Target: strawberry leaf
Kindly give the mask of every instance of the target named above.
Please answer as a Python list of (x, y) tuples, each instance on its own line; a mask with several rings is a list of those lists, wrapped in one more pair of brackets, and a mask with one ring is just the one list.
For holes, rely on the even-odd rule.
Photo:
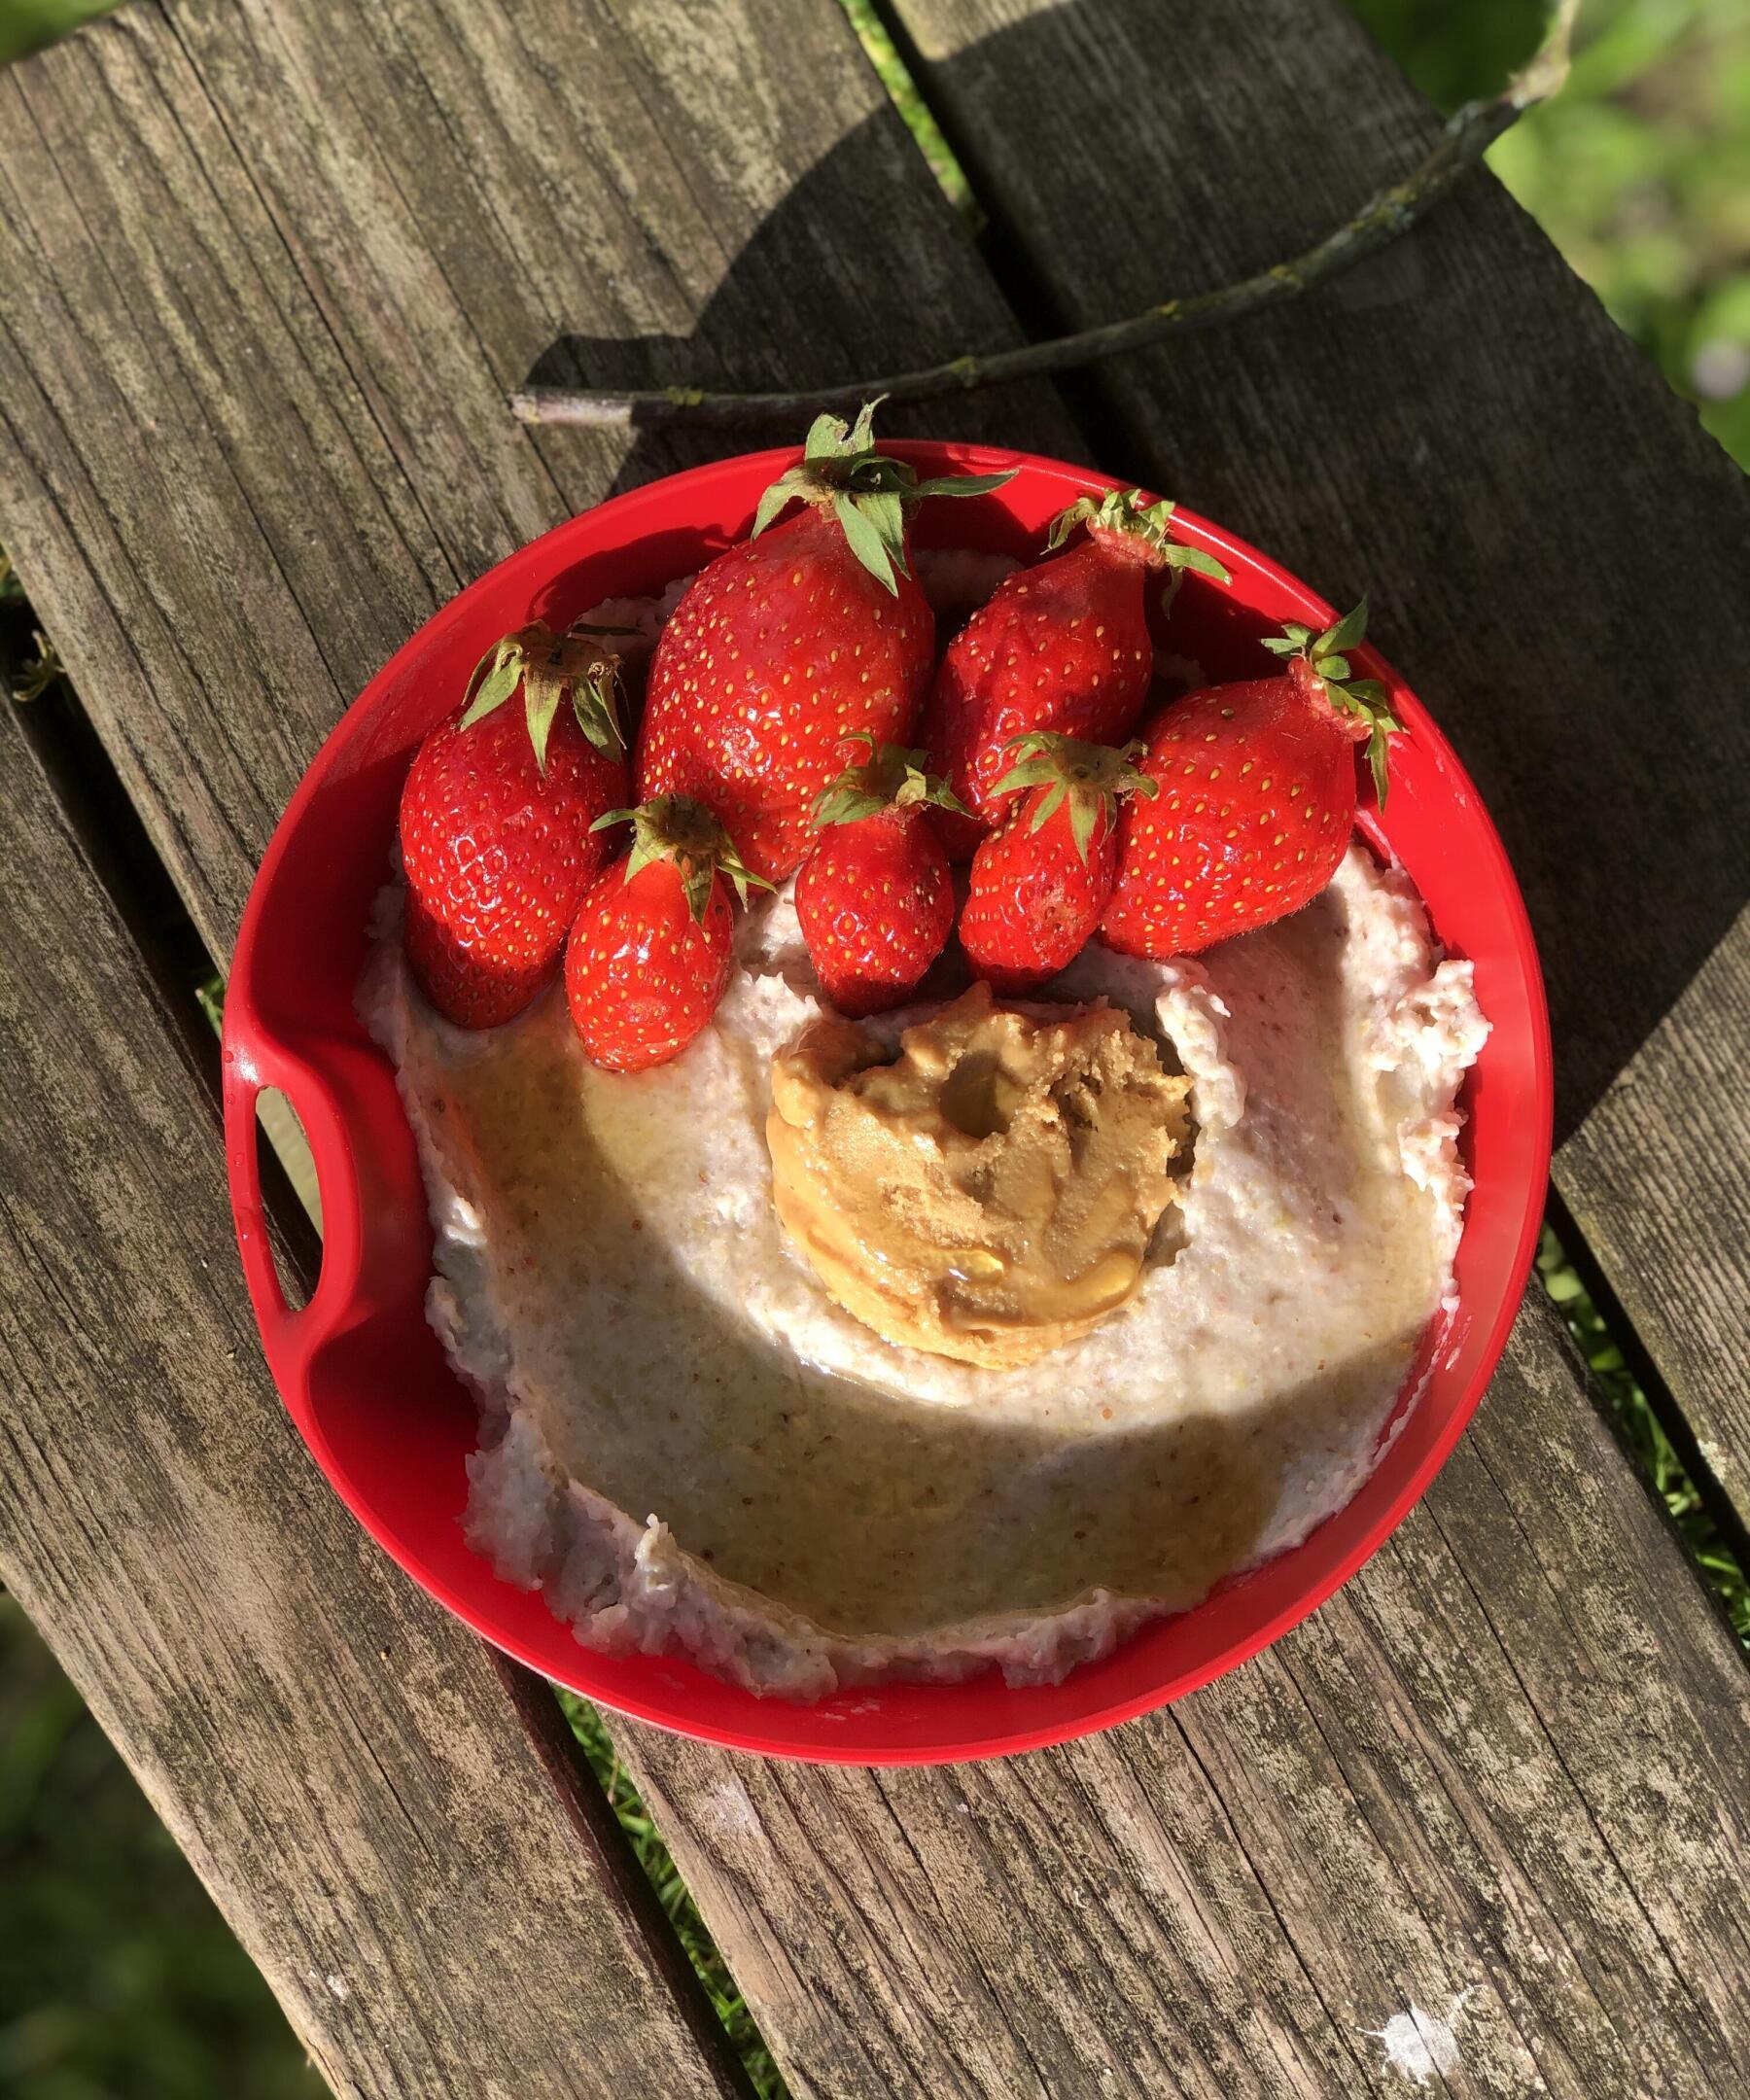
[(819, 828), (840, 822), (856, 822), (888, 809), (932, 804), (965, 816), (970, 814), (942, 780), (928, 772), (928, 753), (890, 744), (879, 744), (868, 731), (853, 731), (840, 740), (846, 746), (863, 745), (868, 755), (860, 762), (850, 765), (817, 797), (812, 820)]
[(848, 431), (844, 420), (822, 411), (812, 423), (804, 441), (804, 460), (811, 462), (834, 458), (844, 451)]
[[(1346, 689), (1348, 696), (1363, 703), (1370, 711), (1385, 711), (1388, 707), (1388, 693), (1383, 683), (1376, 679), (1347, 679)], [(1390, 723), (1394, 728), (1400, 725)]]
[(835, 785), (823, 790), (816, 800), (812, 821), (818, 828), (855, 822), (879, 814), (890, 805), (888, 799), (879, 793), (858, 786)]
[(1385, 722), (1376, 719), (1368, 741), (1367, 754), (1379, 805), (1382, 811), (1385, 808), (1388, 787), (1387, 752), (1389, 731)]
[(897, 583), (889, 550), (879, 530), (864, 514), (853, 498), (841, 490), (833, 496), (833, 508), (852, 551), (862, 565), (893, 595), (897, 596)]
[(512, 637), (500, 642), (476, 669), (474, 676), (480, 680), (461, 719), (460, 727), (466, 729), (494, 711), (513, 694), (522, 676), (522, 656)]
[(884, 490), (856, 495), (851, 501), (875, 529), (891, 560), (900, 575), (910, 576), (906, 561), (903, 500), (897, 492)]
[(1048, 757), (1041, 755), (1023, 760), (1013, 767), (993, 785), (992, 793), (1001, 795), (1018, 792), (1028, 788), (1046, 785), (1062, 778), (1061, 768)]
[(802, 468), (790, 468), (762, 493), (757, 506), (750, 537), (755, 539), (769, 527), (791, 501), (808, 496), (817, 490), (819, 485), (815, 476)]
[(585, 739), (605, 757), (614, 759), (622, 755), (626, 748), (624, 734), (619, 721), (615, 689), (616, 676), (611, 667), (590, 678), (581, 679), (573, 686), (571, 694), (574, 716)]
[(958, 474), (918, 481), (911, 488), (910, 495), (919, 499), (935, 496), (954, 497), (969, 497), (991, 493), (1002, 487), (1015, 476), (1018, 470), (1010, 470), (984, 475)]
[[(871, 452), (873, 445), (873, 418), (876, 410), (888, 398), (884, 393), (862, 403), (844, 448), (852, 453)], [(842, 423), (838, 427), (842, 438), (845, 432)]]
[(1320, 655), (1315, 660), (1315, 669), (1328, 682), (1339, 682), (1349, 678), (1350, 666), (1347, 657), (1336, 655), (1327, 657)]
[(566, 688), (564, 680), (545, 669), (538, 670), (532, 666), (523, 674), (525, 718), (539, 772), (544, 777), (546, 769), (546, 753), (553, 718)]
[(1211, 578), (1224, 584), (1232, 583), (1231, 573), (1220, 561), (1205, 550), (1178, 542), (1170, 542), (1163, 549), (1167, 563), (1173, 571), (1189, 571)]
[[(1361, 642), (1366, 634), (1368, 612), (1367, 598), (1363, 596), (1352, 610), (1318, 636), (1312, 649), (1314, 659), (1333, 653), (1339, 653)], [(1315, 667), (1323, 671), (1325, 667), (1315, 661)]]
[(1070, 802), (1070, 822), (1072, 838), (1080, 860), (1086, 866), (1091, 842), (1100, 806), (1097, 799), (1078, 795)]
[(1054, 782), (1032, 812), (1029, 826), (1030, 832), (1037, 833), (1068, 797), (1068, 785), (1059, 776)]

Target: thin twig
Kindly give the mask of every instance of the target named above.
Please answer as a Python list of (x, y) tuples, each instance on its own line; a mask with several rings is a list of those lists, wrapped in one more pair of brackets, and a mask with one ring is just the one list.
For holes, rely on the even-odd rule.
[(1079, 367), (1179, 334), (1227, 322), (1279, 304), (1342, 273), (1406, 232), (1442, 201), (1523, 112), (1557, 92), (1567, 76), (1571, 27), (1580, 0), (1557, 0), (1547, 37), (1530, 63), (1493, 99), (1469, 103), (1454, 114), (1422, 162), (1407, 177), (1373, 196), (1354, 216), (1305, 252), (1241, 281), (1203, 294), (1164, 300), (1138, 316), (988, 355), (966, 355), (934, 366), (815, 388), (782, 392), (715, 391), (689, 386), (632, 391), (593, 391), (533, 385), (509, 395), (510, 411), (526, 424), (641, 427), (683, 423), (698, 427), (792, 426), (822, 410), (852, 414), (865, 401), (920, 402)]

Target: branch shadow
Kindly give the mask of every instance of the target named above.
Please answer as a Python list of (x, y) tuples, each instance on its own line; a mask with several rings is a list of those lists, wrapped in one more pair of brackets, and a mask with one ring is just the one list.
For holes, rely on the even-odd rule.
[[(1064, 394), (1034, 382), (893, 412), (885, 427), (1096, 457), (1114, 477), (1151, 482), (1242, 533), (1338, 602), (1369, 589), (1377, 636), (1451, 736), (1502, 833), (1540, 939), (1556, 1032), (1558, 1142), (1578, 1127), (1690, 985), (1750, 896), (1750, 711), (1734, 609), (1742, 605), (1746, 499), (1734, 470), (1489, 176), (1479, 176), (1430, 222), (1366, 265), (1283, 309), (1080, 374)], [(947, 211), (883, 210), (895, 179), (893, 114), (885, 109), (850, 132), (790, 192), (735, 258), (690, 337), (567, 334), (536, 359), (530, 381), (614, 386), (821, 384), (997, 343), (1011, 325), (992, 298), (991, 274), (1034, 332), (1132, 312), (1168, 292), (1195, 291), (1304, 246), (1415, 159), (1429, 113), (1344, 26), (1315, 64), (1260, 63), (1236, 85), (1235, 26), (1221, 10), (1162, 12), (1141, 0), (1073, 0), (920, 65), (922, 86), (993, 213), (982, 257)], [(799, 435), (640, 432), (618, 472), (616, 489), (740, 448)], [(1118, 175), (1105, 176), (1090, 151), (1119, 88), (1153, 113)], [(903, 297), (906, 271), (964, 291), (956, 315), (919, 315)], [(786, 318), (798, 295), (810, 302), (804, 351)], [(841, 257), (853, 242), (860, 260), (853, 297)], [(1308, 154), (1318, 138), (1345, 138), (1343, 155)]]

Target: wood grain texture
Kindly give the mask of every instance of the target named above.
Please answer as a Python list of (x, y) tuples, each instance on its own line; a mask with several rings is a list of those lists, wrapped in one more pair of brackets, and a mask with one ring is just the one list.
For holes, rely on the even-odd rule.
[[(505, 391), (543, 361), (674, 377), (718, 355), (772, 377), (806, 361), (831, 371), (889, 336), (948, 353), (963, 329), (1000, 330), (1003, 312), (840, 16), (822, 4), (799, 9), (780, 50), (755, 0), (538, 0), (522, 5), (179, 0), (128, 9), (0, 78), (0, 524), (212, 952), (228, 955), (256, 861), (313, 748), (368, 675), (461, 583), (610, 489), (706, 455), (696, 445), (526, 434), (505, 412)], [(1043, 390), (1016, 415), (1056, 446), (1076, 438)], [(886, 199), (858, 258), (839, 236), (865, 190)], [(799, 184), (807, 209), (774, 209)]]
[(1401, 2095), (1377, 2033), (1416, 2005), (1453, 2021), (1464, 2069), (1445, 2089), (1468, 2095), (1711, 2094), (1729, 2088), (1750, 2044), (1749, 1826), (1741, 1783), (1750, 1683), (1730, 1636), (1678, 1565), (1665, 1528), (1584, 1399), (1556, 1315), (1540, 1296), (1522, 1315), (1509, 1367), (1425, 1503), (1340, 1596), (1263, 1657), (1166, 1713), (1062, 1751), (944, 1772), (827, 1773), (724, 1759), (642, 1729), (620, 1731), (625, 1754), (799, 2089), (812, 2094)]
[(265, 1373), (237, 1274), (211, 1099), (140, 959), (43, 796), (12, 710), (0, 715), (0, 1574), (38, 1623), (277, 1993), (320, 2069), (341, 2094), (723, 2096), (737, 2090), (720, 2033), (595, 1787), (576, 1767), (543, 1688), (507, 1667), (400, 1576), (346, 1517), (298, 1439)]
[[(1539, 933), (1558, 1044), (1558, 1184), (1739, 1513), (1750, 1517), (1750, 1126), (1741, 1072), (1750, 1033), (1750, 688), (1739, 628), (1750, 572), (1750, 486), (1497, 184), (1484, 175), (1415, 234), (1347, 278), (1272, 316), (1099, 368), (1089, 393), (1116, 438), (1103, 459), (1234, 526), (1346, 606), (1367, 588), (1377, 636), (1451, 734), (1502, 830)], [(1298, 249), (1414, 163), (1434, 121), (1335, 0), (891, 0), (947, 132), (998, 214), (993, 251), (1045, 318), (1086, 326), (1248, 272)], [(1147, 111), (1103, 157), (1117, 109)]]
[[(771, 12), (636, 5), (222, 7), (186, 3), (132, 14), (0, 84), (0, 263), (31, 281), (0, 313), (0, 522), (194, 912), (223, 953), (273, 813), (341, 700), (451, 585), (572, 505), (675, 463), (674, 448), (505, 429), (498, 391), (546, 360), (604, 375), (693, 376), (703, 348), (744, 376), (791, 377), (1004, 339), (1014, 329), (824, 0), (786, 12), (782, 82), (761, 70)], [(1716, 2092), (1744, 2049), (1743, 1668), (1638, 1484), (1591, 1411), (1548, 1308), (1530, 1308), (1487, 1414), (1422, 1511), (1355, 1585), (1273, 1654), (1178, 1709), (1073, 1750), (973, 1770), (875, 1776), (759, 1767), (616, 1724), (615, 1734), (797, 2090), (821, 2095), (1401, 2092), (1373, 2030), (1476, 1987), (1456, 2018), (1468, 2093)], [(935, 425), (1062, 451), (1078, 442), (1060, 405), (1038, 395), (944, 410)], [(1070, 102), (1110, 79), (1059, 66), (1051, 89)], [(1469, 586), (1440, 563), (1423, 583), (1444, 604)], [(118, 217), (131, 237), (102, 245), (85, 230)], [(1084, 184), (1084, 216), (1116, 208)]]

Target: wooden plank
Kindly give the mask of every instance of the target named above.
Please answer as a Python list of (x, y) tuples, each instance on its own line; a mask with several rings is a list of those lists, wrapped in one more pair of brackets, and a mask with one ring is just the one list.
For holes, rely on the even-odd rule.
[[(1485, 1426), (1386, 1557), (1291, 1643), (1181, 1709), (1079, 1749), (974, 1771), (878, 1777), (756, 1767), (623, 1727), (615, 1731), (797, 2089), (816, 2093), (1401, 2090), (1370, 2027), (1401, 2039), (1412, 2001), (1438, 2015), (1476, 1982), (1456, 2024), (1474, 2091), (1633, 2089), (1708, 2092), (1744, 2041), (1737, 1884), (1745, 1842), (1732, 1779), (1745, 1716), (1738, 1660), (1591, 1410), (1539, 1305)], [(714, 13), (706, 44), (656, 34), (673, 10), (604, 16), (580, 4), (535, 11), (548, 49), (589, 50), (592, 80), (636, 80), (663, 154), (687, 122), (702, 129), (718, 184), (637, 246), (614, 231), (612, 196), (578, 194), (617, 148), (592, 108), (575, 112), (580, 144), (542, 161), (519, 108), (512, 148), (494, 112), (546, 81), (500, 82), (495, 12), (451, 36), (437, 6), (384, 22), (328, 6), (268, 64), (263, 11), (175, 8), (23, 78), (69, 196), (123, 213), (128, 184), (149, 186), (162, 257), (115, 256), (128, 327), (78, 328), (69, 317), (82, 214), (18, 197), (16, 238), (48, 280), (0, 346), (0, 409), (15, 420), (0, 512), (192, 904), (217, 941), (227, 939), (265, 826), (248, 796), (175, 758), (198, 727), (260, 805), (274, 805), (368, 648), (357, 623), (397, 615), (333, 594), (300, 536), (343, 535), (362, 501), (489, 559), (509, 521), (465, 533), (529, 468), (495, 422), (495, 393), (560, 325), (612, 331), (674, 281), (667, 258), (720, 221), (722, 188), (748, 200), (748, 228), (688, 289), (739, 369), (796, 372), (842, 350), (863, 364), (1001, 338), (1010, 327), (824, 7), (787, 14), (784, 56), (806, 91), (755, 86), (753, 18)], [(136, 498), (137, 426), (156, 399), (129, 360), (168, 372), (228, 314), (233, 349), (274, 376), (249, 382), (222, 444), (195, 391), (175, 397), (200, 530), (181, 548), (140, 547), (150, 517), (105, 525)], [(269, 618), (329, 674), (316, 698), (271, 667), (278, 712), (207, 701)], [(671, 456), (552, 433), (531, 454), (574, 501)], [(290, 551), (253, 573), (271, 605), (201, 604), (186, 569), (218, 560), (232, 533)], [(393, 430), (359, 475), (336, 440), (276, 487), (257, 455), (308, 430), (360, 432)], [(476, 254), (474, 211), (490, 226), (561, 226), (542, 252), (559, 289)], [(978, 404), (980, 426), (1054, 450), (1074, 443), (1061, 412), (1035, 401)], [(796, 186), (786, 201), (721, 134), (723, 111)], [(394, 549), (386, 560), (409, 619), (440, 583)], [(306, 296), (345, 356), (305, 349)], [(865, 241), (855, 272), (824, 262), (853, 222)], [(108, 91), (100, 123), (78, 64)], [(158, 599), (188, 610), (154, 627)]]
[[(401, 10), (343, 0), (299, 7), (178, 0), (124, 12), (0, 77), (0, 519), (46, 620), (74, 639), (69, 659), (122, 774), (215, 956), (228, 955), (255, 862), (312, 749), (369, 673), (457, 586), (579, 507), (718, 447), (557, 435), (534, 441), (507, 417), (503, 397), (573, 324), (595, 332), (571, 351), (593, 368), (673, 373), (722, 356), (771, 379), (804, 359), (828, 371), (887, 336), (946, 354), (961, 328), (999, 330), (1004, 317), (843, 21), (821, 0), (798, 9), (780, 52), (756, 3), (442, 0)], [(864, 262), (845, 249), (859, 180), (890, 200)], [(1027, 412), (1054, 445), (1076, 439), (1043, 390)], [(805, 176), (812, 208), (768, 216)]]
[(271, 1983), (322, 2073), (341, 2094), (725, 2095), (741, 2089), (715, 2020), (598, 1791), (569, 1754), (544, 1687), (503, 1664), (395, 1571), (343, 1513), (298, 1441), (262, 1367), (231, 1242), (210, 1085), (178, 1040), (145, 965), (47, 800), (12, 710), (0, 711), (0, 1576), (29, 1611)]
[(621, 1747), (799, 2089), (835, 2095), (1402, 2094), (1381, 2035), (1400, 2040), (1415, 2006), (1453, 2026), (1463, 2073), (1442, 2088), (1470, 2095), (1719, 2094), (1750, 2046), (1750, 1919), (1742, 1895), (1750, 1849), (1742, 1778), (1750, 1683), (1730, 1636), (1675, 1563), (1670, 1538), (1582, 1394), (1558, 1321), (1541, 1295), (1522, 1313), (1511, 1363), (1429, 1498), (1354, 1583), (1265, 1656), (1168, 1712), (1062, 1751), (941, 1772), (828, 1773), (724, 1760), (640, 1729)]
[[(1740, 1069), (1750, 1024), (1750, 719), (1740, 627), (1750, 543), (1750, 486), (1502, 190), (1483, 177), (1426, 227), (1352, 275), (1271, 316), (1101, 368), (1094, 394), (1121, 436), (1108, 460), (1242, 530), (1338, 601), (1370, 590), (1379, 636), (1453, 737), (1504, 833), (1540, 934), (1558, 1044), (1558, 1185), (1739, 1513), (1750, 1517), (1750, 1136)], [(995, 256), (1025, 261), (1029, 292), (1069, 326), (1102, 321), (1242, 275), (1300, 249), (1414, 163), (1435, 122), (1335, 0), (1248, 0), (1167, 10), (1135, 0), (894, 0), (928, 92), (982, 192), (1000, 200)], [(1118, 100), (1141, 116), (1106, 155), (1102, 114)]]

